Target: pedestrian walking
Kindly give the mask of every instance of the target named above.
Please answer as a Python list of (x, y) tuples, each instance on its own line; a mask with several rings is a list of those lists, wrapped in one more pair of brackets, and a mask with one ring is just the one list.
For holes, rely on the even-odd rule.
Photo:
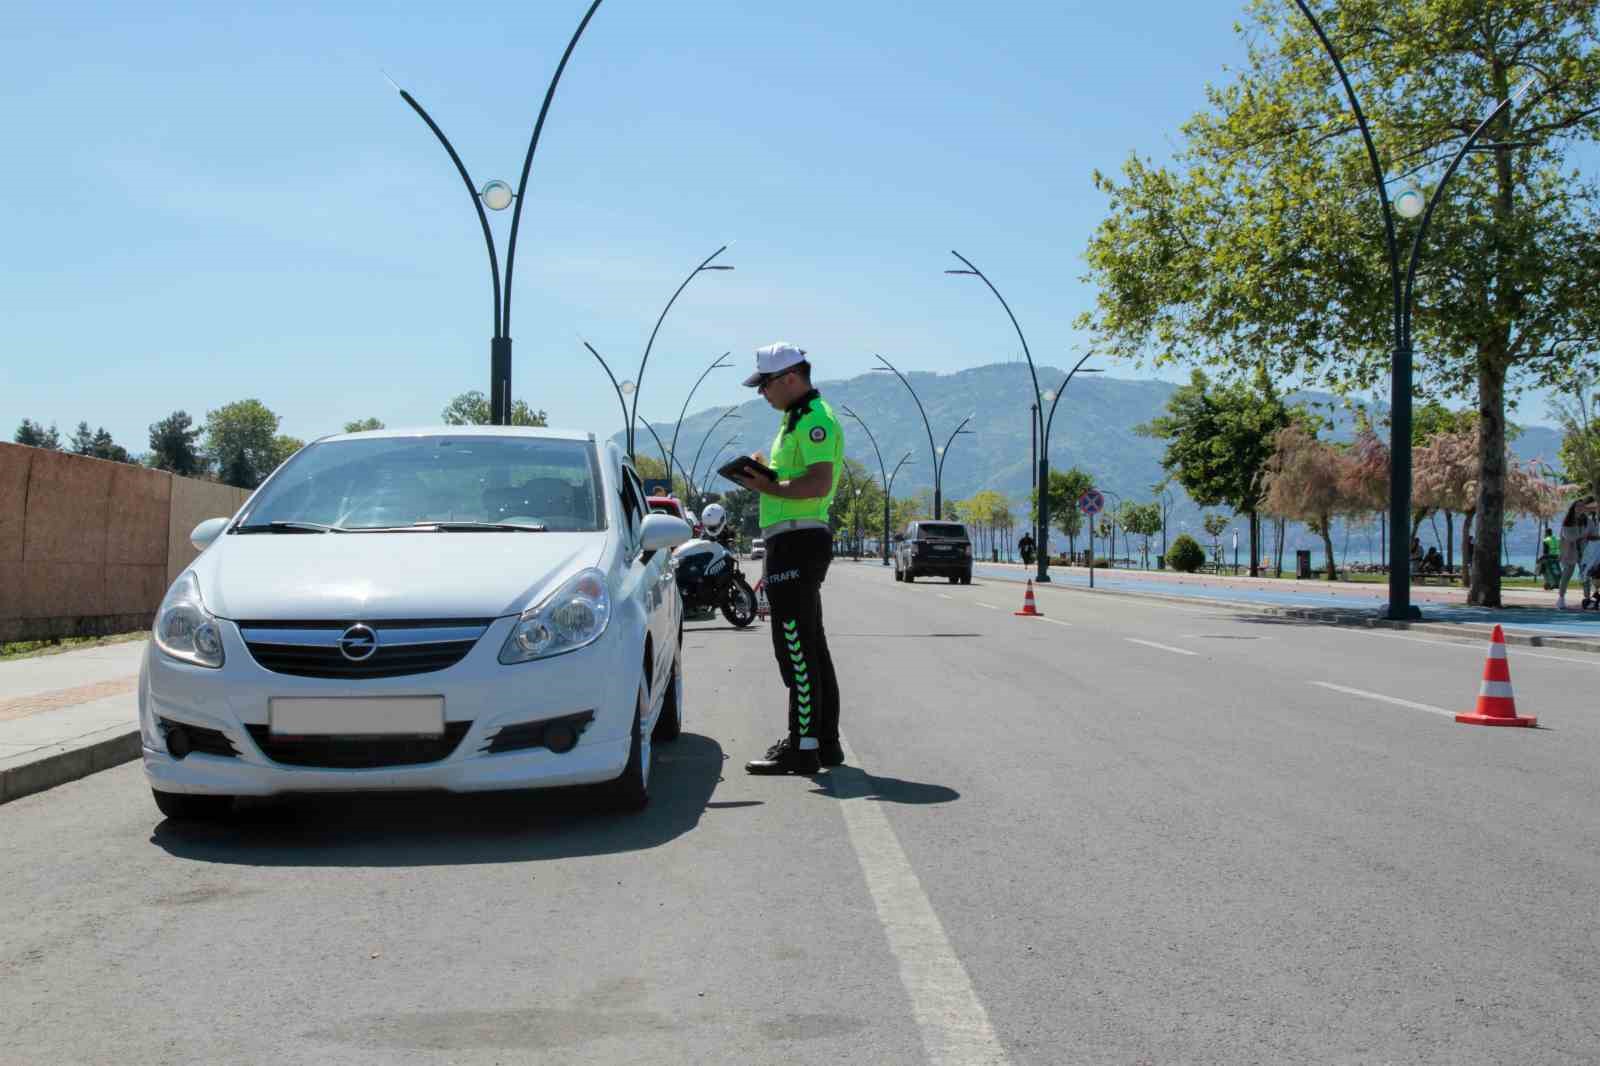
[[(1583, 560), (1585, 548), (1589, 542), (1600, 539), (1595, 517), (1596, 503), (1592, 498), (1586, 497), (1573, 502), (1564, 516), (1560, 531), (1560, 545), (1559, 562), (1561, 568), (1557, 604), (1559, 610), (1566, 610), (1566, 594), (1573, 574)], [(1584, 577), (1586, 603), (1590, 598), (1591, 582), (1586, 573)]]
[(1018, 542), (1018, 551), (1024, 565), (1032, 565), (1035, 541), (1030, 533), (1025, 532)]
[(755, 371), (743, 384), (757, 389), (770, 406), (783, 413), (769, 463), (776, 479), (754, 471), (739, 480), (759, 495), (759, 519), (766, 545), (765, 586), (770, 606), (774, 653), (788, 694), (788, 733), (762, 757), (750, 760), (745, 768), (751, 774), (812, 774), (822, 766), (838, 766), (844, 761), (838, 733), (840, 694), (824, 631), (821, 590), (831, 559), (832, 538), (828, 517), (844, 456), (844, 439), (834, 412), (812, 385), (807, 352), (791, 344), (777, 343), (757, 350)]

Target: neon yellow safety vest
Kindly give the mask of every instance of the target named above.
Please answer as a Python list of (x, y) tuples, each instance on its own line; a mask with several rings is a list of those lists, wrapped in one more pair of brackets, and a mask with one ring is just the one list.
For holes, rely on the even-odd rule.
[(782, 482), (802, 476), (811, 465), (822, 462), (833, 463), (833, 477), (826, 497), (789, 499), (766, 495), (760, 496), (759, 523), (764, 531), (776, 525), (794, 522), (803, 527), (817, 523), (826, 526), (829, 508), (837, 487), (844, 454), (844, 441), (840, 425), (830, 407), (814, 388), (787, 411), (772, 446), (769, 464)]

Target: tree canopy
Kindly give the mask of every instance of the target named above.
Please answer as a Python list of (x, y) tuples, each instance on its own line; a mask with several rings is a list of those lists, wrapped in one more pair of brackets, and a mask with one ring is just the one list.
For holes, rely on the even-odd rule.
[(206, 463), (196, 444), (204, 431), (199, 427), (195, 427), (186, 411), (178, 410), (149, 427), (149, 465), (182, 476), (194, 476), (204, 472)]
[[(456, 395), (441, 412), (441, 420), (448, 425), (487, 425), (492, 423), (492, 415), (488, 399), (482, 391), (472, 390)], [(518, 426), (547, 426), (547, 418), (545, 410), (533, 411), (524, 400), (518, 399), (513, 402), (511, 424)]]

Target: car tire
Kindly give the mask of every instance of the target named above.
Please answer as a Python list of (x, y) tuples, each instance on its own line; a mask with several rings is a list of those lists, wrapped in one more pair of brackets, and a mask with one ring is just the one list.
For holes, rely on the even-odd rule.
[(907, 583), (912, 583), (914, 580), (914, 575), (912, 569), (906, 568), (903, 579)]
[(948, 582), (953, 585), (960, 583), (960, 575), (956, 574), (952, 574), (948, 576)]
[(659, 743), (671, 743), (680, 737), (682, 729), (682, 702), (681, 647), (680, 651), (675, 658), (663, 701), (663, 705), (652, 733), (652, 739)]
[(972, 573), (968, 571), (961, 576), (960, 584), (965, 585), (970, 585), (972, 582)]
[(153, 798), (158, 808), (166, 818), (176, 821), (198, 822), (223, 820), (231, 813), (234, 796), (228, 795), (206, 795), (175, 793), (152, 789)]
[(641, 682), (631, 733), (632, 737), (628, 758), (620, 775), (605, 787), (604, 805), (611, 811), (626, 813), (636, 812), (645, 808), (650, 800), (648, 791), (650, 762), (649, 742), (642, 728), (643, 714), (648, 696), (647, 682)]

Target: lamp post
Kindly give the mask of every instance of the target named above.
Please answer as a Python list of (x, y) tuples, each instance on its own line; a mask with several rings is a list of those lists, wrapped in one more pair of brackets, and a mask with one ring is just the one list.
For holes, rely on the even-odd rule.
[(935, 519), (941, 518), (940, 507), (940, 502), (942, 498), (942, 471), (948, 450), (956, 436), (963, 434), (965, 426), (975, 417), (975, 413), (963, 419), (947, 440), (946, 445), (940, 447), (936, 450), (935, 459), (935, 494), (936, 508)]
[(902, 467), (912, 461), (910, 452), (906, 452), (890, 473), (885, 486), (885, 545), (893, 538), (890, 527), (890, 511), (892, 504), (892, 487)]
[[(1321, 25), (1304, 0), (1294, 0), (1334, 64), (1363, 140), (1375, 183), (1384, 228), (1392, 302), (1393, 357), (1391, 367), (1390, 513), (1389, 520), (1389, 601), (1383, 616), (1392, 621), (1420, 619), (1421, 611), (1410, 602), (1409, 520), (1412, 489), (1412, 454), (1411, 450), (1413, 361), (1412, 308), (1415, 276), (1425, 234), (1446, 185), (1487, 128), (1532, 86), (1531, 77), (1508, 99), (1500, 101), (1464, 141), (1427, 198), (1414, 188), (1405, 188), (1391, 200), (1383, 168), (1363, 111), (1340, 58)], [(1394, 215), (1407, 219), (1422, 218), (1412, 239), (1408, 262), (1402, 276)]]
[(888, 482), (888, 475), (880, 450), (870, 429), (861, 417), (847, 405), (841, 405), (841, 410), (859, 424), (867, 434), (872, 445), (880, 468), (880, 478), (885, 486), (884, 519), (884, 535), (883, 542), (880, 546), (882, 550), (882, 565), (886, 567), (891, 565), (887, 546), (890, 517), (890, 501), (887, 488)]
[[(934, 498), (934, 516), (936, 520), (942, 518), (942, 497), (938, 475), (941, 465), (940, 456), (941, 450), (935, 445), (930, 423), (919, 397), (907, 378), (881, 354), (875, 354), (875, 358), (883, 364), (883, 368), (874, 368), (878, 373), (886, 369), (896, 376), (912, 395), (924, 423), (930, 450), (930, 457), (935, 469)], [(961, 424), (970, 420), (971, 416)]]
[(696, 484), (694, 477), (703, 448), (711, 435), (722, 422), (730, 418), (737, 419), (743, 417), (737, 414), (737, 406), (731, 406), (712, 424), (703, 437), (700, 445), (696, 452), (694, 461), (691, 465), (688, 483), (690, 489), (694, 490)]
[[(1093, 353), (1086, 353), (1077, 361), (1056, 390), (1044, 392), (1043, 399), (1051, 403), (1048, 415), (1040, 420), (1042, 431), (1042, 441), (1040, 471), (1045, 471), (1048, 467), (1048, 457), (1049, 437), (1057, 407), (1068, 386), (1075, 375), (1079, 373), (1102, 373), (1100, 368), (1085, 368), (1083, 364), (1090, 358)], [(1048, 492), (1047, 481), (1042, 484), (1037, 499), (1045, 501)], [(1039, 566), (1042, 571), (1045, 567), (1048, 554), (1046, 550)], [(1041, 550), (1048, 544), (1047, 540), (1041, 540)], [(1048, 536), (1048, 520), (1043, 523)], [(1069, 506), (1076, 506), (1076, 501), (1069, 501)], [(1044, 502), (1039, 505), (1043, 514)]]
[[(1012, 324), (1021, 344), (1029, 367), (1034, 397), (1033, 417), (1040, 444), (1044, 444), (1044, 427), (1041, 423), (1044, 402), (1039, 385), (1036, 368), (1026, 339), (1015, 316), (999, 291), (981, 270), (957, 251), (951, 253), (964, 264), (964, 269), (951, 269), (944, 272), (949, 275), (978, 277), (1001, 304)], [(1037, 567), (1035, 581), (1050, 582), (1047, 571), (1048, 549), (1048, 527), (1044, 497), (1048, 491), (1048, 449), (1041, 446), (1035, 482), (1039, 503), (1036, 509)]]
[(690, 390), (681, 409), (679, 418), (675, 424), (671, 448), (674, 455), (679, 432), (688, 407), (700, 385), (712, 370), (729, 366), (725, 361), (732, 352), (724, 352), (705, 369)]
[[(740, 434), (735, 433), (722, 443), (713, 454), (703, 478), (709, 480), (711, 473), (717, 470), (720, 458), (726, 449), (737, 441)], [(707, 493), (702, 482), (695, 490), (699, 499), (702, 503)]]
[[(532, 133), (516, 191), (503, 181), (488, 181), (480, 192), (453, 146), (438, 125), (410, 93), (391, 82), (401, 97), (425, 122), (449, 155), (473, 200), (489, 255), (493, 295), (494, 321), (491, 343), (490, 406), (492, 424), (510, 425), (512, 409), (511, 389), (512, 341), (510, 332), (512, 285), (517, 238), (530, 169), (557, 86), (571, 55), (602, 0), (593, 0), (569, 42), (550, 81)], [(484, 207), (500, 212), (515, 202), (507, 247), (503, 294), (495, 243)]]
[[(619, 383), (607, 362), (593, 346), (584, 340), (582, 344), (596, 359), (605, 371), (612, 384), (622, 410), (624, 424), (626, 427), (629, 411), (626, 397), (635, 393), (635, 384), (631, 381), (624, 381)], [(642, 423), (656, 442), (661, 452), (669, 484), (672, 480), (672, 468), (674, 464), (674, 458), (647, 420)], [(677, 464), (679, 473), (684, 473), (681, 464)]]
[[(677, 288), (662, 310), (646, 344), (635, 381), (642, 386), (643, 377), (652, 348), (664, 320), (679, 296), (700, 273), (712, 271), (733, 271), (735, 267), (728, 265), (712, 265), (713, 261), (730, 247), (726, 243), (697, 265)], [(634, 450), (634, 422), (637, 416), (637, 392), (634, 397), (627, 433), (628, 449), (631, 457)]]

